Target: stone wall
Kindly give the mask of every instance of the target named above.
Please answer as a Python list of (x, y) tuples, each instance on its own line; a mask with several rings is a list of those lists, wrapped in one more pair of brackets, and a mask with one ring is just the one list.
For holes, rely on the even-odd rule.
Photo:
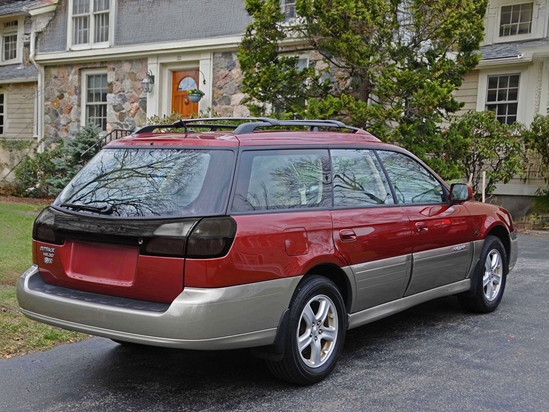
[(87, 69), (104, 68), (107, 73), (108, 88), (107, 99), (107, 133), (115, 129), (132, 129), (143, 126), (146, 122), (146, 96), (142, 91), (141, 81), (146, 74), (147, 66), (147, 59), (136, 59), (134, 60), (93, 63), (85, 64), (45, 67), (44, 97), (45, 102), (44, 111), (44, 137), (49, 141), (55, 141), (59, 139), (73, 136), (81, 128), (82, 82), (82, 72)]
[(142, 93), (142, 80), (145, 76), (147, 71), (147, 59), (138, 59), (134, 60), (109, 62), (107, 76), (108, 84), (107, 107), (107, 131), (109, 132), (115, 129), (136, 129), (145, 125), (146, 121), (147, 106), (146, 93)]
[(247, 96), (241, 92), (241, 88), (243, 75), (235, 52), (219, 52), (214, 54), (213, 59), (213, 85), (212, 110), (215, 115), (233, 117), (240, 117), (249, 116), (249, 111), (247, 107), (242, 104), (242, 99)]
[[(213, 61), (213, 88), (212, 109), (213, 115), (233, 117), (245, 117), (250, 115), (249, 109), (241, 102), (247, 95), (241, 92), (242, 84), (243, 74), (235, 52), (219, 52), (214, 54)], [(337, 83), (341, 87), (348, 86), (348, 79), (345, 73), (329, 66), (318, 52), (307, 52), (310, 67), (314, 67), (318, 71), (323, 71), (323, 80), (329, 78), (333, 84)]]

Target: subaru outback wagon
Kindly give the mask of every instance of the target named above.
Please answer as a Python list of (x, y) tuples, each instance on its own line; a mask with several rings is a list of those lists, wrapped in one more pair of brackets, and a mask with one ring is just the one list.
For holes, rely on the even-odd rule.
[(383, 143), (367, 132), (336, 121), (278, 121), (267, 118), (197, 119), (144, 127), (131, 136), (109, 143), (75, 176), (58, 198), (37, 217), (33, 230), (33, 264), (22, 276), (17, 290), (21, 311), (31, 319), (67, 329), (110, 338), (118, 342), (190, 349), (213, 350), (249, 347), (263, 359), (276, 377), (302, 385), (320, 381), (333, 370), (344, 343), (346, 331), (436, 298), (455, 294), (465, 309), (477, 312), (491, 312), (501, 303), (507, 275), (517, 260), (517, 241), (510, 214), (500, 207), (470, 201), (473, 193), (467, 184), (448, 185), (416, 157), (401, 148)]

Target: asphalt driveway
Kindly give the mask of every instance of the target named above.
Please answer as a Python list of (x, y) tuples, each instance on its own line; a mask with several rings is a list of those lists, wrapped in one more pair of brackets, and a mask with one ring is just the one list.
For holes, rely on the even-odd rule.
[(245, 350), (221, 352), (200, 352), (169, 350), (160, 348), (127, 348), (103, 338), (95, 338), (79, 343), (62, 346), (48, 352), (0, 361), (0, 411), (216, 411), (223, 410), (246, 411), (461, 411), (549, 411), (549, 238), (520, 236), (519, 262), (509, 277), (503, 302), (494, 314), (476, 315), (463, 312), (454, 297), (445, 298), (421, 305), (405, 312), (349, 332), (343, 354), (335, 371), (327, 380), (311, 387), (297, 387), (278, 381), (269, 374), (261, 360), (255, 359)]

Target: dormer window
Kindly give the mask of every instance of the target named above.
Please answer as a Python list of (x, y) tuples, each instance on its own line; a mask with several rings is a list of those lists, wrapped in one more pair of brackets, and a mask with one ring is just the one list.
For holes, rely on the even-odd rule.
[(296, 0), (281, 0), (281, 11), (284, 15), (285, 16), (285, 20), (290, 20), (296, 17), (297, 16), (296, 11), (295, 4), (296, 6)]
[(69, 24), (71, 28), (72, 43), (68, 46), (77, 46), (75, 48), (95, 47), (93, 46), (106, 47), (109, 45), (111, 32), (113, 9), (113, 4), (114, 0), (73, 0), (70, 8), (71, 14), (69, 20)]
[(4, 22), (0, 28), (1, 40), (1, 61), (7, 63), (16, 62), (18, 57), (18, 20)]
[(532, 32), (533, 3), (525, 3), (521, 4), (516, 4), (502, 7), (501, 9), (500, 32), (499, 33), (500, 37), (528, 34)]

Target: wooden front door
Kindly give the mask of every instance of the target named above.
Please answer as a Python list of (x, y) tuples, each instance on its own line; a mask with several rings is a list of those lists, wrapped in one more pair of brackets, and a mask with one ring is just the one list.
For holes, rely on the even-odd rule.
[(181, 114), (185, 118), (189, 118), (193, 116), (197, 117), (198, 113), (198, 103), (194, 103), (190, 101), (187, 95), (187, 90), (197, 88), (199, 81), (197, 71), (192, 70), (190, 71), (183, 71), (173, 72), (172, 87), (172, 111)]

